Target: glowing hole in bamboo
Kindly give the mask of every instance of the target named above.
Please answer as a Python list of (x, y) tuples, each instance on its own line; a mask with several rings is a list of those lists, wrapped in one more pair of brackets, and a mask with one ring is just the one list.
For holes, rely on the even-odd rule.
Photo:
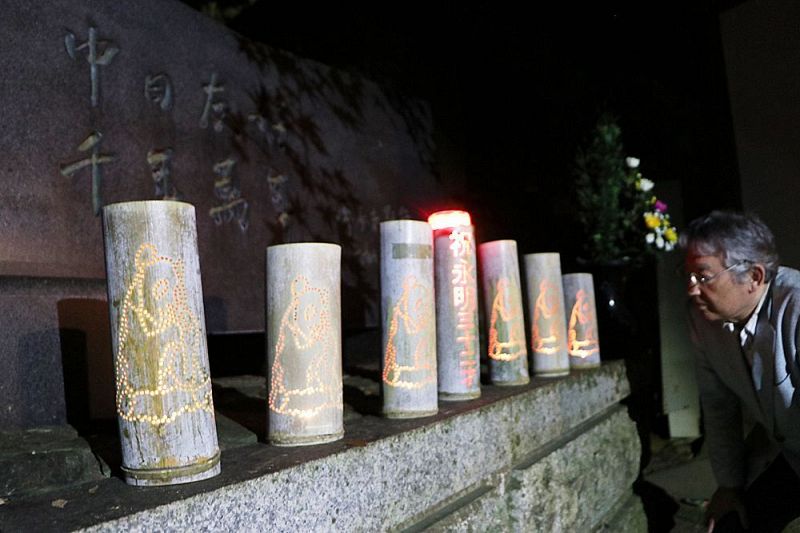
[(434, 231), (441, 229), (455, 228), (461, 226), (471, 226), (471, 218), (468, 212), (459, 210), (447, 210), (433, 213), (429, 216), (428, 221)]

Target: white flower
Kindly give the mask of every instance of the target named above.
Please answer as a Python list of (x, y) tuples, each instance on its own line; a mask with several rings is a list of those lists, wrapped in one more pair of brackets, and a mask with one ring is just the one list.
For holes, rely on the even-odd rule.
[(664, 237), (658, 236), (655, 241), (656, 245), (659, 249), (663, 249), (664, 247), (665, 242), (663, 238)]
[(626, 163), (629, 168), (633, 169), (638, 168), (638, 167), (640, 163), (640, 159), (633, 157), (626, 157)]
[(646, 178), (641, 178), (641, 179), (637, 181), (637, 188), (642, 191), (645, 192), (649, 191), (653, 188), (654, 184), (654, 182)]
[(646, 241), (648, 244), (652, 244), (655, 240), (656, 237), (654, 233), (648, 233), (646, 236)]
[(674, 243), (667, 241), (665, 244), (665, 248), (664, 246), (665, 251), (672, 251), (672, 250), (674, 247)]

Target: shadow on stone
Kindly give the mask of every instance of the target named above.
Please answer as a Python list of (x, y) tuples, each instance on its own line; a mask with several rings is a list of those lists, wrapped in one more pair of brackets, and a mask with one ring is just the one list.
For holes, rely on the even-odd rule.
[[(222, 414), (255, 434), (259, 442), (267, 442), (267, 411), (265, 391), (263, 398), (261, 389), (247, 388), (248, 393), (242, 392), (241, 388), (246, 385), (225, 382), (224, 385), (215, 382), (213, 386), (213, 395), (215, 409)], [(242, 376), (241, 379), (249, 378), (257, 386), (265, 387), (264, 379), (257, 376)]]
[(211, 375), (215, 378), (229, 376), (256, 375), (266, 375), (265, 337), (263, 332), (255, 332), (253, 333), (219, 334), (208, 334), (208, 351)]
[(344, 403), (352, 407), (358, 413), (362, 415), (381, 416), (382, 408), (382, 402), (379, 395), (371, 394), (359, 386), (351, 385), (344, 385), (343, 389)]
[(67, 419), (82, 434), (98, 420), (113, 421), (116, 417), (114, 394), (114, 375), (108, 307), (106, 300), (83, 298), (61, 299), (57, 304)]
[(124, 479), (123, 471), (121, 470), (122, 458), (117, 421), (113, 420), (96, 420), (85, 426), (79, 429), (81, 435), (88, 443), (92, 452), (99, 460), (104, 469), (109, 469), (104, 475)]

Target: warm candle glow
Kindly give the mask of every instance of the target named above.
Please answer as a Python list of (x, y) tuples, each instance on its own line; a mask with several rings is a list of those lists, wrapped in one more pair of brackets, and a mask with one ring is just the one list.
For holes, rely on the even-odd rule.
[[(436, 381), (435, 348), (430, 342), (436, 337), (431, 333), (434, 326), (433, 309), (424, 304), (432, 299), (431, 291), (418, 282), (412, 274), (404, 280), (402, 295), (391, 311), (387, 343), (385, 349), (385, 360), (383, 374), (383, 382), (390, 386), (408, 389), (419, 389)], [(404, 360), (407, 364), (401, 364), (398, 359)]]
[(521, 302), (512, 300), (517, 292), (510, 289), (511, 281), (505, 277), (497, 280), (495, 297), (492, 306), (489, 330), (488, 353), (489, 357), (498, 361), (514, 361), (523, 355), (527, 355), (525, 345), (521, 312)]
[(446, 211), (441, 211), (431, 214), (428, 219), (428, 222), (434, 230), (459, 227), (460, 226), (471, 226), (471, 218), (468, 212), (457, 210), (448, 210)]
[(558, 353), (561, 343), (556, 321), (560, 311), (560, 300), (557, 293), (550, 280), (545, 279), (540, 282), (538, 295), (535, 302), (532, 332), (532, 344), (534, 352), (548, 355)]
[[(302, 419), (314, 417), (324, 409), (342, 409), (341, 390), (335, 378), (336, 373), (333, 367), (336, 363), (332, 348), (335, 341), (329, 301), (331, 297), (328, 290), (313, 286), (309, 280), (300, 274), (290, 284), (292, 299), (282, 317), (275, 347), (275, 356), (272, 366), (268, 403), (271, 410), (281, 414)], [(284, 357), (290, 361), (306, 358), (305, 368), (293, 368), (283, 362)]]
[[(451, 283), (453, 290), (453, 306), (459, 319), (455, 327), (459, 331), (456, 341), (462, 345), (462, 349), (459, 353), (462, 380), (465, 386), (470, 387), (476, 386), (479, 378), (479, 363), (475, 353), (474, 346), (478, 334), (475, 322), (477, 304), (476, 283), (474, 269), (474, 262), (470, 260), (474, 255), (474, 244), (471, 230), (466, 231), (458, 229), (449, 234), (450, 243), (449, 247), (453, 260), (451, 271)], [(470, 220), (467, 212), (454, 212), (463, 214)]]
[[(182, 260), (160, 255), (155, 245), (144, 242), (137, 251), (134, 260), (135, 271), (123, 298), (120, 312), (117, 355), (115, 359), (116, 375), (116, 401), (118, 414), (124, 421), (151, 424), (161, 429), (183, 415), (199, 411), (214, 412), (210, 377), (201, 362), (204, 350), (202, 339), (204, 334), (200, 320), (191, 309), (185, 281), (185, 268)], [(137, 371), (136, 366), (146, 359), (148, 350), (158, 350), (158, 356), (149, 372)]]
[(599, 345), (595, 335), (593, 325), (595, 324), (594, 309), (594, 304), (584, 289), (579, 289), (576, 294), (575, 303), (572, 309), (568, 326), (568, 351), (571, 356), (581, 358), (587, 358), (599, 352)]

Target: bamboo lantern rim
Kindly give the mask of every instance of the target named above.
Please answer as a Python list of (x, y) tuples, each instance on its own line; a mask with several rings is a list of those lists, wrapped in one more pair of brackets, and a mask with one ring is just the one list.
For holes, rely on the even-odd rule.
[(497, 245), (507, 243), (511, 243), (516, 244), (517, 241), (513, 239), (499, 239), (497, 240), (487, 241), (480, 244), (479, 243), (479, 247), (490, 245), (496, 246)]
[(131, 201), (116, 202), (103, 206), (104, 209), (120, 206), (136, 205), (161, 204), (172, 204), (185, 205), (194, 208), (194, 204), (188, 202), (177, 200), (137, 200)]
[(271, 245), (266, 248), (271, 249), (275, 249), (289, 247), (300, 247), (304, 246), (311, 245), (319, 247), (329, 247), (333, 248), (342, 249), (340, 244), (325, 242), (296, 242), (294, 243), (286, 243)]

